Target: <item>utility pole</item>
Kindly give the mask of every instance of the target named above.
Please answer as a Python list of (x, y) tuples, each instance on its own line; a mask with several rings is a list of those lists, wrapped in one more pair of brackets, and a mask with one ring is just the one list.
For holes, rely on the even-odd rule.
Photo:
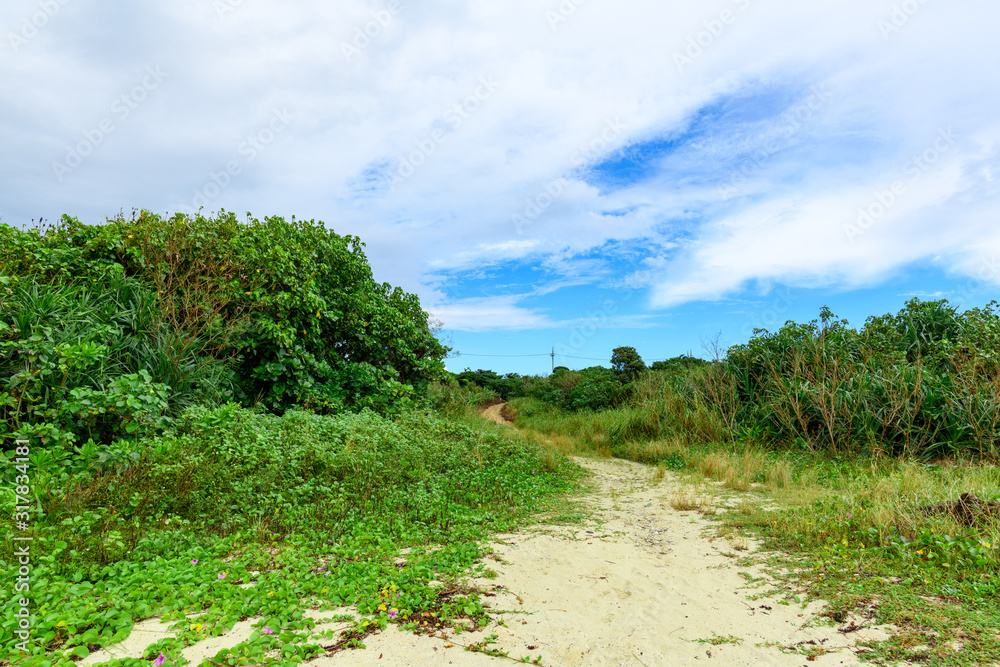
[(551, 354), (552, 362), (552, 371), (554, 374), (554, 358), (555, 356), (554, 352), (554, 348), (553, 346)]

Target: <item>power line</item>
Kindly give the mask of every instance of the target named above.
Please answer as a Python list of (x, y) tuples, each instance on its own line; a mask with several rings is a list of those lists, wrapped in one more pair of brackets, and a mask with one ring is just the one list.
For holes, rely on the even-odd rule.
[(507, 358), (522, 357), (533, 357), (550, 356), (550, 353), (538, 354), (516, 355), (508, 355), (486, 354), (481, 354), (458, 352), (455, 357), (469, 356), (484, 357), (503, 357)]
[[(465, 356), (474, 357), (514, 358), (539, 357), (543, 357), (556, 356), (568, 359), (589, 360), (594, 361), (609, 362), (609, 358), (593, 358), (559, 354), (554, 352), (539, 354), (506, 355), (494, 354), (485, 354), (458, 352), (455, 355), (456, 358)], [(670, 359), (654, 359), (649, 362), (662, 361), (667, 361)]]

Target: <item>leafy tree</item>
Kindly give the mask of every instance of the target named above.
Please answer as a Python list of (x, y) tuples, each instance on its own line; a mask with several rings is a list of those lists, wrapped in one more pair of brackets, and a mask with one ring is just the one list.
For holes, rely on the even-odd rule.
[(637, 351), (632, 347), (623, 346), (614, 349), (611, 358), (611, 364), (616, 373), (626, 381), (634, 381), (639, 375), (647, 370), (646, 366)]

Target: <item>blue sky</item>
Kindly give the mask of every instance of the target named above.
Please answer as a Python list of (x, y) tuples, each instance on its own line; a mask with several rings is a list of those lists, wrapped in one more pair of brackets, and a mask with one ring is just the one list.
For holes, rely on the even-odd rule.
[(964, 307), (981, 306), (1000, 295), (1000, 233), (997, 179), (1000, 172), (1000, 51), (994, 36), (1000, 5), (982, 0), (849, 0), (809, 2), (742, 0), (691, 3), (510, 0), (505, 3), (383, 0), (282, 4), (268, 0), (183, 0), (112, 7), (89, 0), (9, 0), (0, 9), (0, 221), (18, 226), (68, 213), (94, 225), (121, 211), (231, 211), (321, 219), (337, 232), (361, 236), (377, 277), (418, 294), (458, 353), (448, 367), (546, 373), (555, 347), (558, 363), (579, 368), (609, 359), (612, 347), (631, 344), (649, 361), (745, 342), (756, 328), (814, 319), (824, 304), (857, 326), (869, 315), (898, 311), (908, 298), (946, 298)]

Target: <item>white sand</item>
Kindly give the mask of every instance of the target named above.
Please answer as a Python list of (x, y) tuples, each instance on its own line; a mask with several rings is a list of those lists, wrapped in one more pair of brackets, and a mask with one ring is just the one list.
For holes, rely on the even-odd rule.
[[(503, 562), (490, 565), (500, 573), (497, 579), (476, 581), (485, 588), (499, 585), (510, 591), (489, 599), (490, 608), (524, 613), (500, 613), (507, 627), (493, 625), (484, 632), (453, 638), (467, 644), (493, 632), (499, 635), (496, 647), (516, 658), (541, 655), (546, 665), (704, 665), (711, 660), (723, 665), (861, 665), (853, 649), (856, 641), (888, 637), (886, 628), (870, 628), (845, 635), (819, 618), (820, 627), (809, 627), (824, 609), (823, 604), (787, 605), (775, 598), (746, 599), (758, 589), (748, 589), (733, 559), (722, 554), (734, 552), (725, 540), (706, 537), (708, 522), (695, 512), (678, 512), (668, 505), (677, 481), (652, 482), (650, 468), (625, 461), (577, 461), (595, 472), (599, 490), (594, 499), (596, 515), (605, 521), (599, 528), (543, 528), (500, 537), (494, 547)], [(366, 640), (367, 650), (341, 653), (310, 662), (316, 665), (365, 665), (381, 660), (393, 665), (475, 665), (496, 660), (457, 648), (444, 649), (447, 642), (390, 630)], [(781, 652), (797, 645), (831, 651), (808, 662), (805, 655)], [(696, 641), (716, 638), (741, 642), (713, 644)], [(755, 578), (765, 575), (752, 568), (741, 568)]]

